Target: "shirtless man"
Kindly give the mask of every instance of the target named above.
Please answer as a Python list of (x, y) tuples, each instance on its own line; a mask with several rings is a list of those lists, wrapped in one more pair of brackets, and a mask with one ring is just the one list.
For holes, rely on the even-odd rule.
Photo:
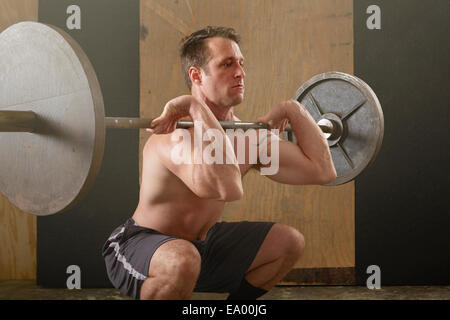
[[(250, 169), (261, 170), (263, 164), (238, 163), (234, 152), (225, 152), (234, 147), (217, 120), (236, 121), (233, 107), (241, 103), (244, 97), (244, 58), (239, 47), (239, 37), (232, 28), (206, 27), (183, 40), (181, 51), (181, 57), (187, 83), (192, 95), (180, 96), (168, 102), (160, 116), (152, 122), (152, 135), (144, 146), (142, 180), (139, 203), (133, 216), (115, 230), (105, 244), (103, 251), (110, 280), (120, 291), (136, 299), (189, 299), (193, 291), (230, 293), (229, 299), (256, 299), (272, 288), (289, 272), (303, 252), (305, 245), (304, 237), (294, 228), (279, 223), (261, 222), (218, 222), (226, 202), (238, 200), (243, 196), (242, 178)], [(279, 168), (277, 173), (267, 177), (277, 182), (292, 184), (326, 184), (336, 179), (336, 173), (325, 137), (305, 108), (296, 101), (290, 100), (278, 104), (256, 121), (268, 123), (273, 128), (283, 130), (288, 120), (298, 140), (298, 144), (279, 140)], [(171, 156), (171, 152), (180, 139), (171, 139), (178, 130), (188, 130), (194, 140), (194, 129), (176, 129), (176, 122), (184, 118), (202, 122), (204, 132), (209, 129), (218, 129), (224, 150), (229, 161), (222, 163), (175, 164)], [(258, 130), (258, 139), (268, 145), (277, 137)], [(203, 141), (203, 148), (211, 142)], [(192, 155), (195, 147), (192, 142)]]

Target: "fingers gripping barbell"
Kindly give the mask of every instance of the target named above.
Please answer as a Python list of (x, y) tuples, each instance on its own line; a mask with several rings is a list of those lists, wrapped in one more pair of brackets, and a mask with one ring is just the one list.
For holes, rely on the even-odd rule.
[[(69, 209), (85, 196), (92, 185), (101, 165), (105, 141), (105, 128), (149, 128), (151, 119), (105, 117), (102, 93), (94, 70), (83, 50), (68, 34), (56, 27), (34, 22), (23, 22), (11, 26), (0, 34), (0, 190), (12, 203), (23, 211), (37, 215), (49, 215)], [(377, 98), (368, 85), (356, 77), (341, 73), (331, 72), (315, 76), (299, 88), (294, 97), (307, 108), (327, 137), (338, 177), (332, 185), (342, 184), (355, 178), (373, 161), (381, 145), (383, 134), (383, 114)], [(265, 128), (265, 124), (249, 122), (220, 122), (224, 128)], [(192, 123), (179, 121), (178, 127), (192, 127)], [(296, 139), (288, 127), (287, 135), (291, 141)]]

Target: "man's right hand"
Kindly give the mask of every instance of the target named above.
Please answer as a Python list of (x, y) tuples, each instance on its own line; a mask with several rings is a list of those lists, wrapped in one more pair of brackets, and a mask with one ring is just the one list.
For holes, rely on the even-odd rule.
[(151, 128), (145, 130), (155, 134), (165, 134), (173, 132), (176, 128), (177, 122), (182, 118), (190, 115), (189, 111), (192, 103), (196, 102), (196, 100), (193, 96), (189, 95), (184, 95), (175, 98), (167, 102), (161, 115), (153, 120), (151, 123)]
[(285, 129), (289, 120), (287, 110), (294, 101), (290, 100), (289, 101), (285, 101), (278, 104), (271, 109), (265, 116), (260, 117), (255, 121), (269, 124), (271, 129), (278, 129), (282, 133)]

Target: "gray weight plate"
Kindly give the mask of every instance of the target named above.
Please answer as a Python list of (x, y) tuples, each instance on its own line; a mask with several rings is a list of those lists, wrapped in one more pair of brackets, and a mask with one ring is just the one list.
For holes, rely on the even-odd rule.
[(348, 74), (337, 72), (327, 72), (313, 77), (298, 89), (294, 97), (298, 101), (305, 107), (317, 122), (322, 118), (335, 118), (342, 123), (342, 134), (339, 139), (329, 143), (332, 156), (338, 177), (331, 185), (339, 185), (350, 181), (363, 172), (374, 160), (381, 146), (384, 132), (384, 121), (382, 109), (376, 95), (366, 83), (357, 77)]
[(89, 60), (76, 42), (68, 35), (58, 28), (34, 22), (23, 22), (11, 26), (0, 34), (0, 110), (34, 111), (37, 115), (37, 129), (32, 133), (0, 132), (0, 191), (16, 206), (23, 211), (37, 215), (48, 215), (63, 211), (75, 205), (87, 192), (93, 183), (102, 161), (105, 136), (103, 99), (98, 81)]

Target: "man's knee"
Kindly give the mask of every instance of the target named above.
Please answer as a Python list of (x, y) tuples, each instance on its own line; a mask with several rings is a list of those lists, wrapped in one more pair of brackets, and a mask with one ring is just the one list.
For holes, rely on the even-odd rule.
[(140, 299), (189, 299), (193, 291), (200, 272), (201, 262), (201, 258), (199, 252), (193, 244), (184, 240), (179, 239), (169, 241), (160, 246), (155, 252), (150, 262), (149, 271), (149, 278), (143, 284), (141, 288), (140, 295)]
[(290, 228), (293, 230), (291, 230), (292, 234), (291, 233), (292, 238), (293, 248), (293, 254), (297, 256), (298, 259), (303, 253), (305, 249), (306, 245), (305, 239), (303, 235), (299, 231), (294, 228)]
[(191, 282), (195, 283), (199, 275), (201, 266), (201, 258), (199, 252), (193, 244), (184, 240), (174, 240), (167, 242), (159, 248), (152, 259), (150, 266), (149, 273), (150, 276), (159, 277), (166, 277), (175, 282)]
[(279, 237), (281, 244), (280, 248), (285, 255), (295, 260), (297, 260), (303, 253), (306, 245), (304, 236), (296, 229), (290, 226), (281, 224), (277, 224), (273, 226), (278, 228)]
[(174, 259), (168, 262), (167, 266), (169, 275), (180, 281), (191, 281), (195, 283), (199, 275), (201, 267), (201, 260), (200, 255), (196, 248), (192, 244), (192, 247), (187, 247), (185, 251), (181, 253), (178, 253)]

